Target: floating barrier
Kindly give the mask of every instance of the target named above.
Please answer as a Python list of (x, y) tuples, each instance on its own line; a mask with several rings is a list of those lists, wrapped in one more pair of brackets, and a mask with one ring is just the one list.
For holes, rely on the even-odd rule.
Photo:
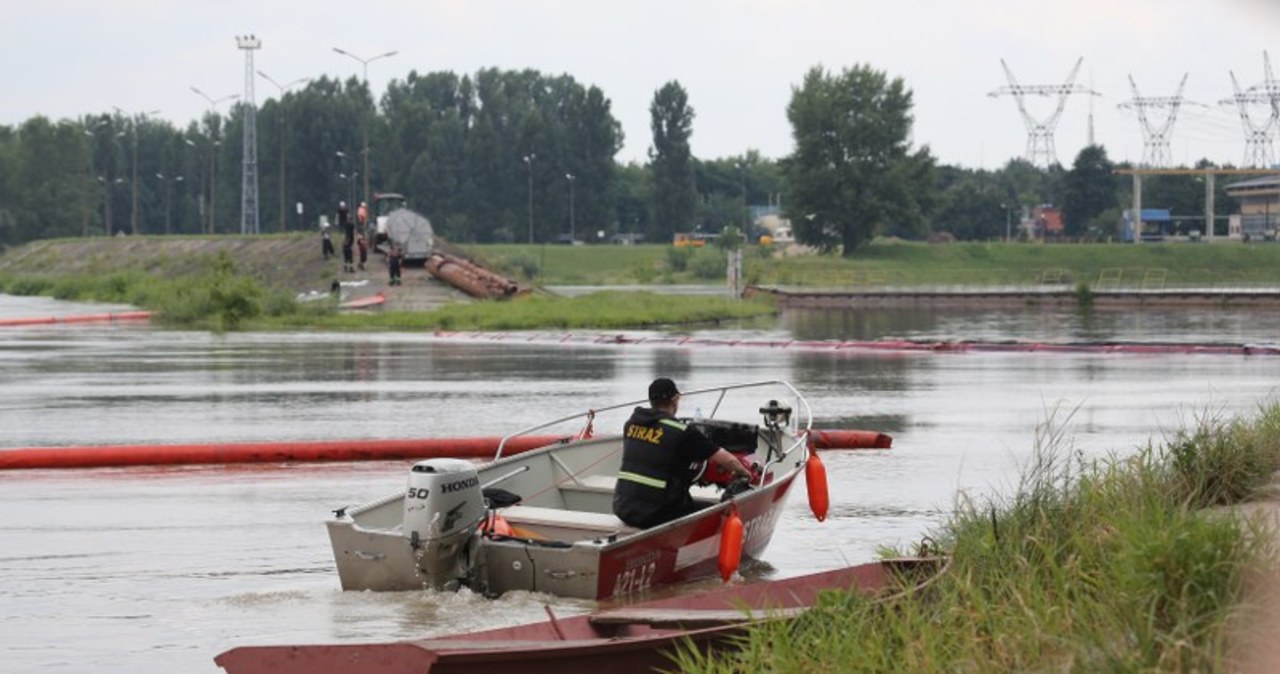
[[(0, 470), (152, 466), (161, 465), (340, 462), (398, 460), (433, 458), (469, 458), (492, 459), (501, 440), (498, 436), (462, 438), (260, 442), (160, 445), (118, 445), (63, 447), (36, 447), (0, 449)], [(889, 448), (892, 439), (887, 435), (870, 431), (842, 430), (814, 430), (809, 437), (811, 447), (819, 449)], [(511, 437), (504, 447), (504, 455), (515, 454), (575, 438), (557, 435)]]
[(865, 340), (749, 340), (658, 336), (598, 335), (462, 332), (437, 331), (433, 336), (443, 341), (520, 342), (536, 344), (564, 344), (606, 346), (702, 347), (799, 350), (837, 352), (915, 352), (948, 353), (987, 352), (1161, 354), (1280, 356), (1280, 344), (1159, 342), (1056, 342), (908, 340), (901, 339)]
[(831, 430), (811, 429), (808, 439), (810, 448), (821, 450), (840, 449), (886, 449), (892, 447), (892, 436), (880, 432), (860, 430)]
[[(492, 459), (501, 440), (498, 436), (473, 438), (259, 442), (173, 445), (126, 445), (63, 447), (37, 447), (0, 450), (0, 470), (143, 466), (149, 465), (228, 464), (286, 462), (342, 462), (392, 460), (447, 457)], [(522, 436), (508, 440), (503, 454), (514, 454), (566, 440), (564, 436)]]
[(147, 311), (130, 311), (124, 312), (36, 317), (6, 318), (0, 318), (0, 327), (16, 327), (36, 325), (71, 323), (110, 322), (132, 320), (150, 320), (153, 312)]

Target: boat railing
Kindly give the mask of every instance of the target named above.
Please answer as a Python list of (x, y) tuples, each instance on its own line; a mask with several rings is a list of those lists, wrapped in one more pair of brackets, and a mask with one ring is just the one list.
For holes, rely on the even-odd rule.
[[(781, 387), (788, 391), (795, 402), (789, 422), (790, 431), (804, 442), (812, 428), (812, 411), (807, 401), (789, 382), (782, 380), (763, 380), (751, 382), (703, 388), (681, 392), (682, 398), (719, 392), (710, 414), (706, 418), (715, 419), (726, 396), (731, 391), (752, 388), (759, 388), (771, 386)], [(589, 422), (599, 413), (628, 408), (638, 405), (647, 405), (649, 401), (643, 398), (591, 409), (524, 428), (504, 436), (499, 443), (494, 457), (495, 461), (502, 458), (506, 445), (511, 439), (577, 420)], [(790, 448), (784, 453), (790, 453)]]

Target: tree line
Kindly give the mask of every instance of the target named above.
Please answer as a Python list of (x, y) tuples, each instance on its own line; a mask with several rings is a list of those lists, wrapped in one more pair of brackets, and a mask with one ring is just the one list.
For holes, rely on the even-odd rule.
[[(625, 137), (604, 92), (566, 75), (492, 69), (461, 75), (450, 72), (416, 73), (394, 80), (376, 103), (365, 82), (321, 77), (255, 107), (260, 232), (315, 230), (321, 214), (331, 216), (339, 201), (366, 201), (365, 191), (403, 193), (446, 239), (458, 242), (547, 242), (570, 234), (587, 242), (624, 233), (663, 243), (680, 231), (752, 227), (751, 206), (778, 205), (802, 242), (849, 253), (878, 234), (918, 239), (943, 231), (963, 240), (999, 240), (1028, 206), (1054, 203), (1064, 211), (1068, 237), (1103, 239), (1113, 236), (1131, 189), (1099, 146), (1084, 149), (1071, 168), (1040, 169), (1018, 159), (995, 171), (938, 165), (927, 146), (912, 146), (912, 94), (903, 81), (862, 64), (836, 72), (813, 67), (795, 89), (787, 108), (797, 149), (791, 156), (771, 160), (750, 149), (739, 156), (700, 159), (689, 150), (697, 116), (689, 94), (677, 80), (658, 88), (650, 104), (651, 144), (646, 163), (616, 161)], [(43, 238), (132, 234), (239, 234), (247, 105), (235, 104), (224, 111), (215, 107), (183, 128), (149, 115), (116, 110), (56, 122), (38, 115), (15, 127), (0, 126), (0, 246)], [(1146, 180), (1144, 203), (1189, 216), (1202, 213), (1203, 188), (1194, 176), (1163, 176)], [(1222, 214), (1232, 206), (1224, 194), (1215, 201)]]

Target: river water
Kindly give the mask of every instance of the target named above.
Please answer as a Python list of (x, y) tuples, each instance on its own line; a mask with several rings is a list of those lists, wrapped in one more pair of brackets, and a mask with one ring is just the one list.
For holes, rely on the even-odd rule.
[[(871, 560), (882, 545), (910, 546), (946, 518), (957, 499), (1010, 493), (1046, 427), (1061, 432), (1063, 450), (1086, 457), (1125, 452), (1204, 418), (1248, 414), (1275, 398), (1280, 356), (1009, 353), (897, 353), (720, 347), (561, 345), (546, 340), (449, 340), (421, 334), (214, 334), (167, 331), (136, 323), (0, 328), (0, 447), (267, 440), (500, 435), (540, 421), (642, 396), (649, 379), (670, 375), (685, 389), (762, 379), (787, 379), (809, 398), (819, 427), (873, 429), (894, 435), (893, 450), (825, 453), (833, 501), (829, 520), (819, 524), (809, 515), (802, 490), (789, 503), (764, 560), (743, 570), (749, 577), (782, 577)], [(323, 524), (332, 509), (377, 497), (403, 486), (408, 462), (0, 472), (0, 665), (2, 672), (216, 672), (212, 656), (236, 645), (398, 639), (542, 619), (544, 602), (562, 616), (590, 609), (590, 604), (518, 592), (490, 601), (464, 593), (341, 593)], [(683, 332), (697, 337), (807, 340), (920, 339), (1131, 340), (1273, 343), (1280, 334), (1280, 315), (1223, 310), (987, 311), (915, 308), (786, 312), (776, 319)], [(0, 317), (99, 312), (110, 308), (0, 295)]]

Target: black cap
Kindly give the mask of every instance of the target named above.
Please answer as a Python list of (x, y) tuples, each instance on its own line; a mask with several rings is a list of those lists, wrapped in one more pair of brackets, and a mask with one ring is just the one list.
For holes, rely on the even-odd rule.
[(648, 392), (648, 399), (652, 402), (663, 402), (668, 401), (680, 394), (674, 382), (668, 378), (657, 378), (650, 384)]

